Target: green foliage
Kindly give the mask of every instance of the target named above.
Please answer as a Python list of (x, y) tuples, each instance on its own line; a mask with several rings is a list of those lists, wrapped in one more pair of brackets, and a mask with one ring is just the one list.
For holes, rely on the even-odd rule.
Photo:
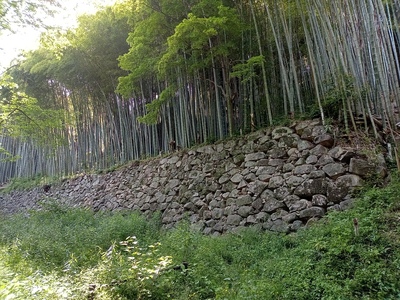
[(64, 113), (60, 110), (43, 109), (38, 103), (37, 99), (31, 97), (20, 90), (18, 86), (11, 77), (4, 75), (0, 81), (0, 128), (4, 134), (15, 138), (32, 139), (42, 144), (51, 145), (57, 145), (63, 140), (53, 132), (63, 127), (63, 119)]
[(116, 297), (120, 297), (124, 299), (154, 299), (155, 295), (153, 293), (157, 284), (158, 278), (167, 270), (171, 263), (171, 256), (160, 256), (159, 249), (160, 243), (152, 244), (148, 246), (141, 246), (136, 236), (128, 236), (125, 240), (111, 246), (109, 250), (103, 254), (102, 263), (95, 272), (99, 281), (106, 283), (102, 285), (102, 290), (107, 290)]
[[(325, 117), (337, 120), (341, 120), (346, 117), (345, 114), (349, 114), (349, 108), (358, 111), (355, 107), (360, 100), (366, 97), (367, 91), (366, 87), (361, 88), (357, 86), (354, 77), (348, 74), (339, 75), (324, 82), (325, 89), (321, 105), (325, 115)], [(318, 107), (315, 104), (310, 110), (310, 116), (315, 117), (319, 115)]]
[(2, 219), (0, 224), (1, 232), (0, 238), (1, 242), (10, 245), (11, 258), (21, 256), (30, 261), (34, 267), (40, 268), (61, 270), (72, 263), (71, 268), (79, 268), (95, 264), (100, 257), (99, 250), (105, 250), (115, 241), (123, 240), (133, 232), (143, 240), (152, 239), (157, 233), (157, 221), (145, 222), (143, 218), (135, 214), (125, 215), (121, 213), (110, 214), (102, 213), (95, 214), (89, 210), (75, 209), (70, 209), (48, 200), (43, 203), (42, 211), (30, 212), (28, 218), (24, 215), (19, 215)]
[(255, 69), (256, 67), (260, 67), (261, 65), (265, 60), (264, 56), (260, 55), (259, 56), (255, 56), (248, 59), (245, 63), (241, 63), (234, 66), (233, 67), (233, 72), (231, 72), (230, 76), (233, 77), (237, 77), (241, 79), (242, 83), (248, 82), (249, 81), (256, 77), (257, 73), (256, 75)]
[(175, 97), (176, 89), (177, 89), (175, 85), (171, 85), (162, 91), (158, 98), (147, 104), (146, 103), (147, 114), (141, 117), (138, 117), (138, 121), (149, 125), (156, 124), (159, 122), (159, 116), (160, 110), (165, 103), (166, 103)]
[(42, 176), (40, 175), (36, 175), (36, 176), (28, 178), (15, 178), (11, 179), (7, 186), (2, 189), (2, 193), (7, 193), (11, 191), (20, 190), (26, 190), (31, 189), (48, 184), (52, 184), (58, 182), (59, 180), (58, 178), (48, 177)]
[(44, 15), (51, 15), (55, 12), (56, 8), (60, 6), (59, 2), (56, 0), (42, 0), (40, 1), (36, 0), (20, 1), (4, 0), (0, 0), (0, 32), (4, 30), (15, 30), (17, 26), (24, 26), (28, 25), (38, 27), (45, 25), (42, 19)]
[[(398, 271), (400, 267), (400, 245), (398, 220), (400, 208), (398, 193), (400, 179), (395, 173), (390, 185), (384, 188), (373, 188), (361, 193), (353, 208), (344, 212), (333, 212), (310, 227), (289, 235), (260, 232), (256, 227), (217, 237), (206, 236), (194, 230), (185, 221), (169, 231), (160, 230), (156, 219), (150, 223), (137, 215), (129, 213), (105, 214), (94, 214), (86, 210), (72, 209), (49, 203), (42, 212), (31, 212), (28, 218), (22, 215), (4, 218), (0, 221), (0, 298), (12, 295), (32, 299), (51, 297), (55, 299), (86, 299), (91, 295), (97, 299), (285, 299), (398, 299), (400, 295), (400, 284), (398, 280)], [(359, 218), (359, 235), (354, 233), (352, 218)]]
[(220, 1), (207, 2), (207, 12), (203, 9), (199, 10), (196, 15), (196, 7), (192, 9), (194, 12), (188, 14), (188, 17), (176, 26), (174, 34), (168, 38), (168, 48), (159, 63), (160, 69), (164, 71), (170, 68), (174, 71), (174, 67), (184, 65), (188, 66), (191, 71), (195, 71), (210, 65), (212, 58), (220, 58), (229, 56), (232, 50), (236, 47), (236, 43), (240, 38), (240, 29), (242, 25), (241, 21), (236, 10), (222, 5)]

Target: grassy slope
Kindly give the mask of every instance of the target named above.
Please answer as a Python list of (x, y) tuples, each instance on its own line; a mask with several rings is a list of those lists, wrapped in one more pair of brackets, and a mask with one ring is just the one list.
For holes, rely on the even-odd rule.
[[(263, 233), (251, 228), (238, 234), (229, 234), (219, 237), (204, 236), (190, 230), (187, 224), (183, 223), (174, 230), (166, 232), (160, 229), (157, 218), (149, 222), (134, 214), (95, 215), (86, 210), (66, 209), (55, 205), (42, 212), (32, 212), (29, 217), (21, 215), (0, 219), (0, 299), (88, 299), (90, 283), (94, 289), (93, 299), (306, 299), (400, 299), (400, 241), (399, 237), (400, 203), (400, 179), (394, 175), (390, 186), (383, 188), (371, 188), (360, 195), (355, 207), (343, 213), (332, 213), (309, 228), (290, 235)], [(359, 236), (354, 235), (352, 219), (356, 217), (360, 222)], [(133, 235), (137, 238), (121, 244), (115, 243)]]

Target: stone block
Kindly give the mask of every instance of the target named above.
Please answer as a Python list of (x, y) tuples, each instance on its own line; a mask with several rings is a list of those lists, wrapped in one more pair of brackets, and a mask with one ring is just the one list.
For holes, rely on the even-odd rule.
[(316, 218), (317, 217), (319, 218), (325, 215), (325, 209), (321, 207), (309, 207), (299, 212), (299, 218), (302, 219)]
[(243, 219), (240, 215), (236, 215), (236, 214), (234, 215), (229, 215), (227, 218), (227, 222), (226, 220), (227, 225), (231, 225), (238, 226)]

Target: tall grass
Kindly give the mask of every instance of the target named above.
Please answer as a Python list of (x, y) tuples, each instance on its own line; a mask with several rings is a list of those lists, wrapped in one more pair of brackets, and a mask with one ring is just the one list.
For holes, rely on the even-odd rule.
[[(400, 215), (400, 203), (398, 193), (400, 180), (395, 174), (392, 182), (387, 188), (372, 188), (361, 193), (354, 207), (344, 212), (330, 214), (310, 227), (288, 235), (261, 232), (254, 228), (221, 236), (205, 236), (191, 229), (188, 223), (183, 222), (174, 229), (166, 231), (159, 226), (156, 218), (150, 222), (135, 214), (125, 213), (96, 215), (86, 210), (70, 209), (54, 206), (45, 211), (4, 218), (0, 220), (0, 298), (7, 299), (240, 299), (400, 299), (400, 284), (398, 277), (400, 266), (400, 244), (398, 219)], [(354, 233), (353, 218), (359, 218), (359, 234)]]

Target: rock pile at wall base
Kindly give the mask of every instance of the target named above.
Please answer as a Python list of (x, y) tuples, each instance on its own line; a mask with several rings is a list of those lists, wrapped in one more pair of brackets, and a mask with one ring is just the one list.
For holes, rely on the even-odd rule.
[(331, 210), (344, 210), (352, 203), (351, 193), (354, 188), (362, 186), (364, 179), (372, 175), (384, 178), (387, 174), (383, 153), (368, 157), (358, 150), (336, 145), (335, 137), (316, 121), (302, 121), (290, 127), (280, 127), (261, 130), (239, 139), (222, 141), (213, 145), (202, 146), (196, 149), (179, 151), (163, 158), (157, 158), (143, 162), (135, 162), (107, 174), (84, 174), (65, 181), (45, 192), (42, 188), (2, 195), (0, 202), (0, 211), (7, 212), (37, 208), (43, 198), (51, 198), (69, 205), (87, 207), (96, 211), (107, 210), (135, 210), (147, 215), (158, 211), (166, 228), (172, 227), (184, 217), (196, 228), (206, 234), (220, 234), (232, 231), (248, 226), (257, 226), (266, 230), (281, 232), (297, 231), (311, 220), (319, 219)]

